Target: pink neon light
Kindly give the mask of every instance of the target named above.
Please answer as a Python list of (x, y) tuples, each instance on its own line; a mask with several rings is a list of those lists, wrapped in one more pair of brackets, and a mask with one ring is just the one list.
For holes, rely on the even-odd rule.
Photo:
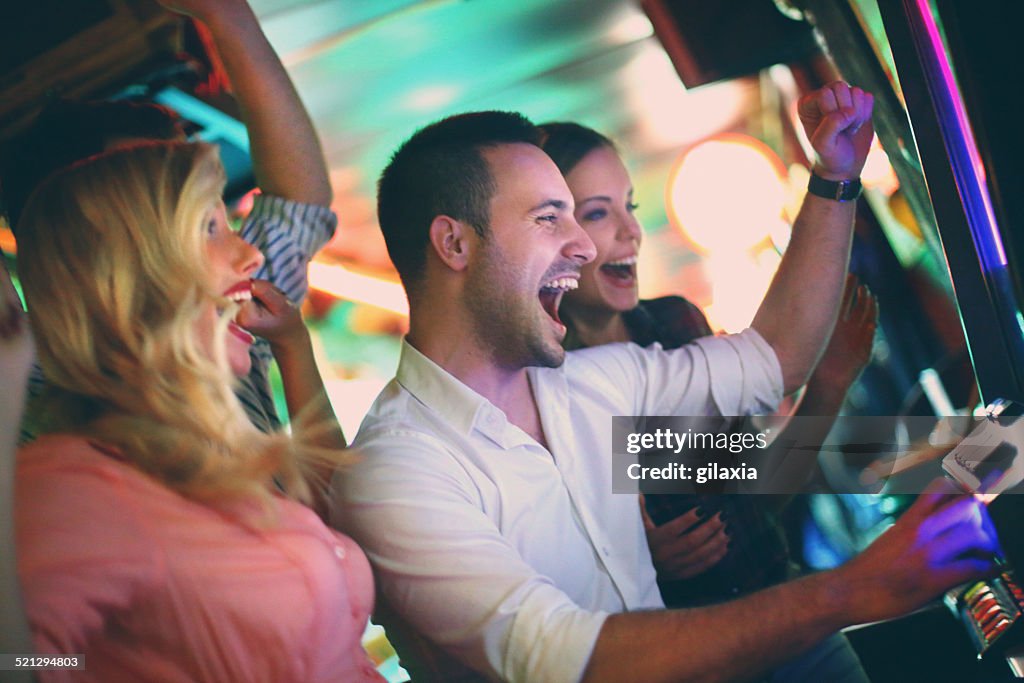
[(965, 136), (974, 174), (978, 184), (988, 222), (988, 228), (993, 238), (993, 242), (1001, 265), (1006, 266), (1007, 260), (1001, 239), (996, 228), (996, 221), (985, 181), (985, 172), (959, 90), (950, 65), (929, 0), (916, 0), (917, 6), (926, 28), (930, 46), (937, 59), (947, 90), (951, 95), (955, 113), (958, 123)]

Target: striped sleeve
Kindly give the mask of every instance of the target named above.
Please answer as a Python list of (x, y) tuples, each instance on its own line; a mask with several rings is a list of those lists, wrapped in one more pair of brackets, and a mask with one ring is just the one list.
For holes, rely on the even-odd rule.
[(298, 304), (305, 298), (308, 288), (307, 266), (310, 260), (333, 236), (337, 223), (337, 217), (329, 207), (300, 203), (278, 197), (262, 195), (256, 197), (253, 208), (242, 227), (241, 236), (260, 250), (265, 258), (264, 266), (256, 273), (256, 278), (268, 280), (284, 292), (291, 301)]
[(262, 339), (257, 338), (256, 342), (250, 347), (251, 367), (249, 374), (239, 378), (235, 389), (235, 393), (251, 422), (262, 432), (269, 433), (278, 431), (281, 425), (274, 402), (269, 380), (269, 368), (273, 358), (269, 343)]
[[(299, 203), (279, 197), (260, 194), (255, 199), (253, 208), (242, 227), (241, 236), (260, 250), (265, 258), (264, 264), (254, 277), (269, 281), (283, 291), (290, 301), (300, 305), (308, 292), (308, 262), (330, 240), (336, 229), (337, 217), (329, 207)], [(269, 381), (269, 368), (273, 357), (269, 345), (265, 340), (257, 339), (250, 349), (252, 368), (247, 376), (241, 378), (235, 392), (250, 419), (256, 427), (265, 432), (278, 431), (280, 425)]]

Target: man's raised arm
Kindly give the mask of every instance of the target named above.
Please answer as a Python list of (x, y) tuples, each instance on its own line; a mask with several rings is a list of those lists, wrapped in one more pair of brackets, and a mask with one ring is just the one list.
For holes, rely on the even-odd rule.
[[(825, 198), (808, 192), (793, 228), (789, 246), (752, 325), (775, 350), (782, 368), (785, 391), (789, 393), (806, 383), (823, 350), (836, 319), (850, 252), (856, 202)], [(870, 119), (874, 100), (870, 94), (841, 82), (835, 82), (802, 98), (798, 107), (801, 120), (816, 153), (813, 172), (823, 187), (841, 189), (831, 183), (859, 179), (874, 134)]]

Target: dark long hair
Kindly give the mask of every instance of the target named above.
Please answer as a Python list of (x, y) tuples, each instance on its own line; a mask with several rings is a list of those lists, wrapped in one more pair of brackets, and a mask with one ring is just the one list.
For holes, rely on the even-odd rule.
[(594, 130), (576, 123), (568, 122), (552, 122), (539, 125), (542, 132), (541, 147), (555, 163), (565, 177), (586, 155), (595, 149), (606, 147), (618, 152), (616, 146), (610, 139)]

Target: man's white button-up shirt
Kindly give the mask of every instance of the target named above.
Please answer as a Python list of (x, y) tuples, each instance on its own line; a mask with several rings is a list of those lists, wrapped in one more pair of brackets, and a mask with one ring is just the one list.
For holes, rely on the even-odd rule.
[[(336, 525), (358, 541), (374, 565), (385, 607), (402, 623), (384, 622), (398, 633), (409, 627), (476, 670), (475, 679), (558, 682), (579, 680), (608, 613), (662, 607), (636, 496), (612, 494), (612, 417), (616, 415), (741, 415), (774, 410), (782, 396), (782, 373), (773, 350), (755, 330), (708, 338), (672, 351), (625, 343), (572, 351), (561, 368), (530, 368), (528, 372), (549, 449), (506, 420), (504, 413), (405, 342), (396, 378), (383, 390), (365, 419), (355, 442), (361, 460), (335, 479)], [(398, 645), (417, 681), (430, 679), (433, 666), (416, 661)], [(434, 680), (459, 680), (455, 671), (433, 671)]]

